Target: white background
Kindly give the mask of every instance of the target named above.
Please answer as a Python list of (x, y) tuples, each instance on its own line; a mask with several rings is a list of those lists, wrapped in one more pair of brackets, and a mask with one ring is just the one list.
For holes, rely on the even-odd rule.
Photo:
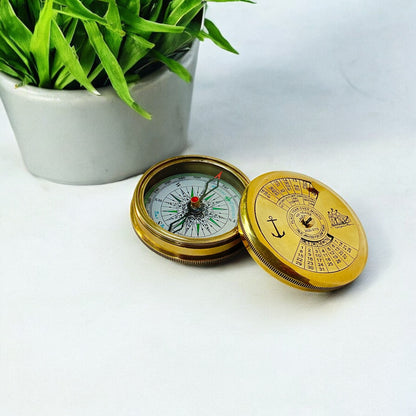
[(343, 196), (362, 220), (369, 241), (369, 258), (365, 271), (352, 286), (332, 294), (314, 294), (287, 287), (264, 272), (247, 254), (213, 268), (190, 267), (165, 260), (147, 249), (138, 239), (130, 226), (129, 205), (138, 177), (109, 185), (80, 187), (59, 185), (31, 176), (24, 167), (5, 113), (0, 107), (0, 412), (1, 416), (214, 415), (416, 415), (416, 298), (415, 256), (416, 214), (415, 169), (416, 101), (416, 5), (414, 0), (261, 0), (256, 4), (212, 4), (208, 13), (241, 54), (235, 57), (207, 43), (201, 44), (187, 153), (207, 154), (230, 161), (252, 178), (271, 170), (294, 170), (320, 179)]

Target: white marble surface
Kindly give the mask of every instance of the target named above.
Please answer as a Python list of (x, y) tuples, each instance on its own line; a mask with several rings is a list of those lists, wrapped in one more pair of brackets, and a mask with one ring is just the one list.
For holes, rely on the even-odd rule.
[(130, 225), (129, 203), (138, 178), (103, 186), (79, 187), (54, 184), (31, 176), (25, 170), (3, 108), (0, 114), (0, 415), (27, 416), (246, 415), (416, 415), (416, 335), (415, 278), (416, 192), (414, 188), (416, 119), (416, 3), (410, 0), (295, 0), (288, 2), (261, 0), (256, 4), (213, 4), (208, 12), (240, 52), (240, 56), (229, 55), (206, 43), (201, 45), (193, 108), (188, 153), (210, 154), (235, 164), (251, 178), (270, 170), (296, 170), (321, 180), (343, 195), (360, 217), (368, 236), (369, 257), (366, 269), (355, 285), (329, 296), (296, 291), (271, 278), (246, 255), (214, 268), (188, 267), (165, 260), (147, 249), (137, 238)]

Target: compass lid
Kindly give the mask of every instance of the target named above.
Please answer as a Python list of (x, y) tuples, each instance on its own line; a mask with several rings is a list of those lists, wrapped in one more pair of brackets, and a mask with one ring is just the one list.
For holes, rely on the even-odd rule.
[(254, 179), (246, 188), (241, 198), (238, 227), (243, 243), (254, 260), (273, 276), (285, 283), (300, 289), (312, 291), (330, 291), (344, 286), (357, 278), (365, 266), (368, 251), (365, 233), (357, 216), (344, 200), (327, 186), (312, 178), (298, 173), (281, 171), (266, 173)]

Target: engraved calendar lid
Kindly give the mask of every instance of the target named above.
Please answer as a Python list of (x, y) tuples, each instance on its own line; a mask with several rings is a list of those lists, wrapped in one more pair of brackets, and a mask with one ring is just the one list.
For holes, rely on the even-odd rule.
[(269, 172), (252, 180), (242, 195), (239, 213), (238, 228), (244, 244), (250, 254), (257, 263), (272, 275), (283, 282), (297, 288), (312, 291), (328, 291), (340, 288), (356, 279), (365, 266), (368, 251), (366, 237), (362, 226), (357, 216), (342, 198), (327, 186), (312, 178), (301, 174), (290, 172)]

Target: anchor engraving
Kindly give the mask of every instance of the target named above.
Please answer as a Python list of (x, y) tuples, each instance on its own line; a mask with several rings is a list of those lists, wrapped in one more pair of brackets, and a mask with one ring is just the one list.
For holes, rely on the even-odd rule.
[(273, 225), (277, 234), (272, 233), (273, 236), (277, 238), (281, 238), (286, 235), (284, 230), (281, 234), (279, 231), (275, 223), (278, 220), (276, 219), (275, 219), (271, 216), (269, 216), (268, 222), (272, 222)]

